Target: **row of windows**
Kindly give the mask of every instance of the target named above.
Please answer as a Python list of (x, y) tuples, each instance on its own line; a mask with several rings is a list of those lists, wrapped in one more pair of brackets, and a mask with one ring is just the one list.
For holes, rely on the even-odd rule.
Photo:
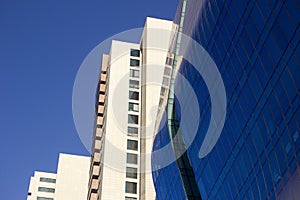
[[(138, 135), (138, 128), (136, 127), (130, 127), (129, 125), (127, 132), (129, 136), (132, 136), (137, 137)], [(135, 91), (129, 91), (129, 100), (133, 100), (138, 101), (139, 99), (139, 92)], [(137, 112), (139, 111), (139, 107), (138, 103), (131, 103), (130, 101), (129, 106), (128, 110), (130, 111), (134, 111)], [(135, 118), (137, 117), (133, 117), (129, 116), (128, 122), (135, 122), (132, 124), (138, 124), (138, 119)]]
[[(129, 100), (135, 100), (128, 103), (128, 111), (131, 112), (135, 112), (138, 114), (136, 115), (132, 114), (128, 114), (128, 124), (134, 125), (138, 125), (139, 123), (139, 115), (138, 117), (139, 111), (139, 92), (137, 91), (133, 91), (129, 90)], [(130, 77), (133, 78), (140, 78), (140, 71), (135, 68), (138, 67), (140, 66), (140, 61), (135, 59), (130, 59), (130, 67), (135, 67), (130, 69)], [(126, 181), (125, 184), (125, 193), (132, 194), (137, 194), (137, 184), (136, 182)], [(135, 167), (131, 167), (127, 166), (126, 169), (126, 178), (135, 179), (137, 179), (138, 175), (137, 174), (137, 168)], [(128, 164), (132, 164), (137, 165), (138, 163), (138, 154), (132, 153), (127, 153), (126, 162)], [(138, 141), (136, 140), (131, 139), (127, 139), (127, 150), (136, 151), (138, 151)], [(133, 136), (137, 137), (138, 135), (138, 127), (128, 126), (128, 136)], [(129, 88), (132, 89), (138, 89), (140, 88), (139, 84), (140, 84), (139, 80), (134, 80), (130, 79), (129, 82)], [(138, 57), (140, 56), (140, 51), (138, 50), (133, 50), (132, 48), (131, 52), (131, 56)], [(128, 197), (128, 196), (124, 198), (126, 199), (124, 200), (135, 200), (138, 198), (132, 197)]]

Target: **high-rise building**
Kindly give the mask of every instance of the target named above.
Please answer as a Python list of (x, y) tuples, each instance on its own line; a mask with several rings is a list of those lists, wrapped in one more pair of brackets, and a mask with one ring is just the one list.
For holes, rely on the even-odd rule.
[(66, 154), (60, 154), (57, 169), (57, 173), (52, 173), (35, 171), (33, 176), (31, 177), (30, 182), (28, 193), (27, 200), (79, 200), (86, 199), (88, 188), (89, 171), (90, 161), (90, 157), (81, 156)]
[[(163, 72), (170, 42), (170, 37), (173, 25), (172, 21), (151, 18), (147, 18), (140, 44), (131, 43), (113, 40), (111, 45), (109, 54), (102, 57), (102, 63), (98, 86), (93, 143), (88, 198), (90, 200), (113, 200), (117, 199), (136, 200), (154, 200), (156, 197), (151, 171), (151, 153), (154, 134), (154, 122), (158, 107), (157, 107), (160, 95), (160, 84), (163, 79)], [(149, 115), (150, 111), (154, 115)]]
[[(300, 123), (300, 100), (299, 96), (300, 76), (300, 22), (299, 1), (289, 0), (202, 0), (181, 0), (173, 23), (178, 25), (178, 33), (169, 52), (174, 55), (173, 70), (169, 87), (175, 90), (165, 95), (166, 104), (161, 104), (166, 110), (166, 118), (162, 118), (156, 123), (159, 131), (154, 140), (152, 162), (154, 183), (158, 200), (171, 199), (300, 199)], [(171, 143), (171, 147), (163, 155), (154, 153)], [(183, 79), (192, 87), (192, 93), (187, 92)], [(191, 103), (193, 94), (198, 104)], [(183, 40), (184, 35), (190, 39), (190, 43)], [(166, 164), (167, 157), (175, 161)], [(207, 77), (206, 73), (214, 71), (211, 77)], [(196, 129), (192, 129), (193, 122), (197, 124)], [(197, 49), (197, 44), (202, 47)], [(218, 110), (217, 116), (214, 109)]]

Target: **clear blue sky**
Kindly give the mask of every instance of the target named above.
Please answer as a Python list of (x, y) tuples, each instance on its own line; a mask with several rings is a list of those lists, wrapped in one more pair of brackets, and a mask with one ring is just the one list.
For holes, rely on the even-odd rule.
[(143, 26), (146, 16), (173, 19), (179, 0), (132, 0), (128, 1), (120, 0), (111, 0), (107, 1), (99, 0), (84, 1), (56, 0), (47, 1), (35, 0), (0, 0), (0, 117), (0, 150), (1, 154), (0, 161), (0, 200), (17, 200), (26, 199), (29, 179), (35, 170), (55, 172), (56, 168), (58, 155), (61, 152), (83, 155), (89, 155), (77, 135), (72, 116), (72, 90), (76, 74), (83, 60), (92, 49), (103, 40), (117, 33), (130, 29)]

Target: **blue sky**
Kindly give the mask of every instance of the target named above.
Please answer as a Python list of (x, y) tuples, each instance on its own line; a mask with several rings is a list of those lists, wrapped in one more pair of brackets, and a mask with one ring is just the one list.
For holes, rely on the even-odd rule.
[(57, 159), (60, 152), (84, 155), (89, 155), (77, 135), (72, 116), (72, 90), (77, 71), (87, 54), (100, 42), (113, 35), (126, 30), (143, 26), (146, 16), (173, 19), (177, 8), (178, 0), (153, 0), (149, 1), (133, 0), (129, 1), (113, 0), (106, 1), (98, 0), (85, 1), (55, 0), (48, 1), (34, 0), (23, 1), (19, 0), (0, 0), (0, 117), (0, 150), (1, 154), (0, 161), (1, 165), (0, 172), (0, 200), (13, 200), (26, 199), (29, 179), (35, 170), (48, 171), (52, 172), (56, 171)]

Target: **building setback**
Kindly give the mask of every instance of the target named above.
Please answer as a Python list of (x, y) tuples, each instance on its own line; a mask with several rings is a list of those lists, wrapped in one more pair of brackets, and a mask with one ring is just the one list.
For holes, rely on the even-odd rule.
[(51, 173), (35, 171), (33, 177), (31, 177), (30, 182), (28, 193), (27, 200), (79, 200), (86, 199), (88, 188), (89, 169), (90, 161), (90, 157), (80, 156), (60, 153), (59, 158), (57, 170), (57, 173)]

